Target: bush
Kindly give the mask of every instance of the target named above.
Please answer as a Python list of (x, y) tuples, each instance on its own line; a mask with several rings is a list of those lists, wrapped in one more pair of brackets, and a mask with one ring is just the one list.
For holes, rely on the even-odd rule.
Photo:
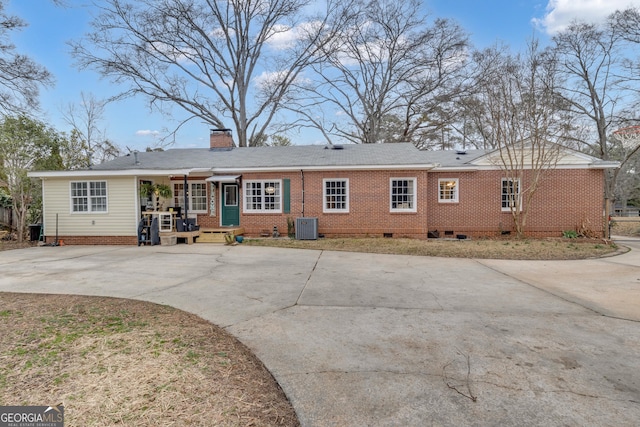
[(574, 239), (578, 237), (578, 233), (574, 230), (566, 230), (562, 232), (563, 237), (565, 238)]

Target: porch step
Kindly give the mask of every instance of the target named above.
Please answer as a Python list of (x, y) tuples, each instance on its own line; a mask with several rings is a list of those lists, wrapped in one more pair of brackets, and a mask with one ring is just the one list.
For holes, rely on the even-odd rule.
[(245, 230), (241, 227), (230, 227), (228, 228), (200, 228), (200, 235), (198, 239), (197, 238), (197, 243), (225, 243), (225, 237), (224, 237), (227, 233), (231, 233), (234, 236), (243, 235)]

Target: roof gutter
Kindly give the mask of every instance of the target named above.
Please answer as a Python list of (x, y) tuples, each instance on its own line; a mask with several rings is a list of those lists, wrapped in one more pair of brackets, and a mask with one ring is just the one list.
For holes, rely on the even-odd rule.
[(430, 170), (438, 166), (437, 164), (404, 164), (400, 165), (363, 165), (341, 166), (337, 165), (317, 166), (298, 166), (276, 167), (239, 167), (219, 168), (215, 167), (210, 169), (209, 172), (218, 173), (232, 174), (236, 173), (279, 172), (322, 171), (351, 170), (355, 171), (366, 170)]
[[(459, 166), (441, 166), (439, 165), (432, 170), (434, 172), (470, 172), (484, 170), (504, 170), (506, 166), (499, 164), (494, 165)], [(586, 164), (561, 164), (551, 167), (545, 167), (545, 169), (561, 169), (565, 170), (574, 169), (613, 169), (621, 167), (620, 166), (619, 162), (605, 162)], [(534, 169), (529, 165), (522, 167), (518, 167), (517, 169), (529, 170)]]
[(622, 163), (615, 161), (604, 161), (597, 163), (593, 163), (589, 165), (588, 164), (589, 168), (596, 169), (616, 169), (620, 167)]
[(436, 172), (471, 172), (480, 170), (481, 168), (477, 166), (450, 166), (452, 167), (438, 165), (431, 171)]
[(195, 169), (136, 169), (114, 170), (81, 170), (59, 171), (34, 171), (28, 172), (28, 177), (39, 178), (62, 178), (85, 177), (121, 176), (119, 177), (134, 176), (157, 176), (180, 175), (189, 175), (195, 173), (210, 172), (209, 168), (199, 168)]

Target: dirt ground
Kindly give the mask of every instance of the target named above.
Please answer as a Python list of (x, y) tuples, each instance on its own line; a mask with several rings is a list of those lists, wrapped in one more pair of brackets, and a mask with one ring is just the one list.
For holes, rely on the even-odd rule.
[(283, 392), (267, 370), (244, 345), (219, 328), (196, 316), (170, 307), (137, 301), (111, 298), (55, 295), (0, 293), (0, 405), (55, 405), (62, 403), (65, 408), (65, 426), (171, 426), (299, 426), (296, 414)]

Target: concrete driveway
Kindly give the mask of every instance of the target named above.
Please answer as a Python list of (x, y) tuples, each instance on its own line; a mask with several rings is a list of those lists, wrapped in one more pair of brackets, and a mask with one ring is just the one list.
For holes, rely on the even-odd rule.
[(637, 425), (640, 418), (640, 242), (629, 241), (630, 252), (615, 257), (580, 261), (512, 261), (433, 258), (203, 244), (147, 247), (62, 246), (0, 252), (0, 291), (62, 293), (124, 297), (168, 304), (197, 314), (225, 328), (250, 347), (268, 367), (291, 400), (303, 426), (552, 425)]

